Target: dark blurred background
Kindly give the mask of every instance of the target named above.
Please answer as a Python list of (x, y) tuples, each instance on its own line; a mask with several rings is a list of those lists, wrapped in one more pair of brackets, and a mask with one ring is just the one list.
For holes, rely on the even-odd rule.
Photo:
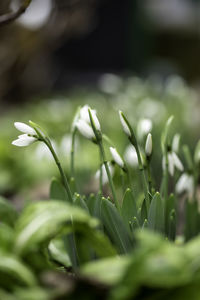
[[(151, 74), (157, 74), (164, 78), (171, 74), (178, 74), (192, 84), (198, 85), (200, 72), (199, 54), (200, 50), (200, 2), (196, 0), (148, 0), (144, 1), (140, 0), (50, 0), (33, 0), (27, 11), (16, 21), (0, 27), (0, 98), (2, 102), (7, 103), (27, 100), (34, 96), (63, 90), (82, 85), (93, 85), (97, 83), (100, 75), (104, 73), (114, 73), (124, 76), (131, 74), (147, 77)], [(2, 15), (17, 8), (20, 0), (0, 0), (0, 14)]]

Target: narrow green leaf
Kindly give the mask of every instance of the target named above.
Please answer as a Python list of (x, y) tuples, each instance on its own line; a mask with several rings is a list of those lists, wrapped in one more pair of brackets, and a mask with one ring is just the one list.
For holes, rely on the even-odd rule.
[(124, 223), (122, 218), (116, 208), (111, 202), (104, 198), (102, 198), (102, 221), (104, 225), (105, 229), (108, 233), (109, 236), (111, 240), (116, 246), (118, 249), (120, 253), (126, 253), (130, 251), (133, 245), (133, 243), (130, 238), (128, 229), (126, 227)]
[(64, 187), (60, 181), (56, 178), (53, 178), (51, 182), (50, 189), (50, 199), (62, 200), (65, 201), (69, 202), (68, 199), (67, 193)]
[(150, 207), (148, 214), (148, 227), (153, 230), (162, 232), (164, 227), (164, 213), (163, 204), (161, 198), (160, 193), (156, 192), (151, 202)]
[(89, 210), (85, 202), (81, 196), (80, 194), (76, 193), (75, 193), (73, 197), (74, 205), (83, 209), (89, 213)]
[(129, 227), (129, 222), (133, 220), (134, 217), (137, 217), (137, 209), (136, 204), (132, 191), (128, 188), (125, 193), (123, 200), (121, 211), (122, 216), (127, 227), (128, 229)]
[(66, 267), (70, 267), (71, 265), (70, 257), (69, 256), (66, 251), (63, 240), (59, 238), (60, 239), (55, 239), (50, 242), (48, 248), (49, 254), (51, 259), (52, 259), (56, 262)]

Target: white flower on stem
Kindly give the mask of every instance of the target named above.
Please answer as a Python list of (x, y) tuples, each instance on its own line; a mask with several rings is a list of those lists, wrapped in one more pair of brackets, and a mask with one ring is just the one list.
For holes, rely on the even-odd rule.
[(116, 148), (110, 147), (110, 152), (112, 156), (112, 157), (116, 164), (120, 166), (122, 168), (124, 168), (124, 163), (121, 157), (117, 151)]
[(131, 137), (131, 132), (125, 120), (124, 119), (122, 111), (119, 111), (119, 115), (122, 126), (125, 133), (130, 137)]
[(146, 140), (145, 149), (145, 153), (147, 157), (150, 157), (152, 153), (152, 137), (151, 133), (149, 133)]
[(12, 141), (12, 145), (14, 145), (20, 147), (25, 147), (30, 145), (36, 141), (37, 141), (37, 137), (35, 137), (37, 134), (35, 130), (31, 127), (28, 125), (24, 123), (19, 122), (15, 122), (14, 125), (18, 130), (24, 133), (24, 134), (18, 136), (18, 139)]
[(130, 165), (132, 167), (137, 167), (138, 165), (138, 159), (136, 151), (134, 146), (132, 145), (128, 145), (126, 149), (125, 148), (124, 158), (128, 165)]
[(87, 122), (81, 119), (79, 119), (76, 124), (76, 126), (79, 131), (82, 135), (88, 139), (93, 140), (91, 139), (95, 139), (95, 135), (92, 128), (91, 127)]
[[(101, 166), (102, 176), (102, 184), (104, 185), (108, 182), (108, 178), (106, 170), (105, 165), (103, 165)], [(109, 163), (108, 162), (108, 167), (111, 175), (112, 177), (114, 173), (114, 169), (113, 166)], [(95, 178), (98, 179), (100, 178), (100, 170), (98, 170), (95, 175)]]
[(144, 118), (146, 119), (142, 119), (138, 122), (137, 129), (137, 133), (139, 138), (141, 139), (149, 133), (151, 132), (152, 128), (153, 124), (152, 126), (152, 121), (150, 119)]
[(80, 119), (81, 119), (88, 123), (89, 124), (91, 124), (88, 109), (90, 109), (90, 110), (94, 124), (97, 130), (98, 130), (102, 129), (100, 128), (100, 124), (98, 119), (96, 115), (96, 110), (91, 109), (88, 105), (83, 106), (80, 110)]
[(192, 198), (194, 194), (194, 180), (193, 176), (186, 173), (183, 173), (178, 180), (176, 184), (175, 191), (176, 189), (177, 194), (182, 194), (180, 193), (187, 192), (190, 199), (191, 198)]
[[(171, 176), (175, 175), (174, 174), (174, 172), (175, 168), (182, 172), (184, 169), (182, 162), (181, 162), (176, 153), (172, 151), (168, 153), (168, 170)], [(166, 165), (166, 161), (164, 157), (163, 156), (162, 167), (163, 165), (163, 170), (165, 170)]]

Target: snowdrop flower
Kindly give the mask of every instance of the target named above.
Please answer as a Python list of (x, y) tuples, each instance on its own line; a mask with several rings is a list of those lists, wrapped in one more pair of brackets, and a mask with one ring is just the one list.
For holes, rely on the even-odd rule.
[[(168, 153), (168, 170), (171, 176), (175, 175), (174, 174), (174, 170), (175, 168), (179, 170), (179, 171), (183, 171), (184, 169), (182, 162), (181, 162), (176, 153), (172, 151)], [(163, 158), (163, 163), (162, 161), (163, 169), (164, 170), (165, 170), (166, 164), (164, 156)]]
[(16, 128), (17, 129), (23, 133), (25, 133), (17, 137), (19, 138), (13, 141), (12, 140), (12, 145), (18, 146), (19, 147), (23, 147), (28, 146), (37, 141), (37, 134), (35, 130), (31, 127), (28, 125), (24, 123), (19, 122), (15, 122), (14, 125)]
[(76, 124), (76, 126), (79, 131), (82, 135), (88, 139), (93, 140), (91, 139), (95, 139), (95, 135), (91, 126), (85, 121), (81, 119), (79, 119)]
[(178, 153), (179, 149), (180, 139), (180, 133), (179, 135), (178, 133), (174, 135), (172, 142), (172, 150), (176, 153)]
[(137, 167), (138, 165), (138, 159), (136, 151), (134, 146), (132, 145), (128, 145), (126, 149), (124, 154), (124, 158), (128, 165), (130, 165), (132, 167)]
[(116, 148), (110, 147), (110, 152), (112, 156), (112, 157), (116, 164), (120, 166), (122, 168), (124, 168), (124, 163), (121, 157), (117, 151)]
[[(103, 165), (101, 166), (102, 172), (102, 184), (104, 185), (108, 182), (108, 178), (107, 173), (105, 167), (105, 165)], [(112, 163), (108, 163), (108, 167), (111, 175), (112, 177), (114, 173), (114, 169), (112, 165), (110, 164)], [(100, 170), (98, 170), (95, 175), (95, 178), (98, 179), (100, 178)]]
[(142, 119), (138, 122), (137, 131), (138, 137), (141, 139), (149, 133), (151, 132), (152, 128), (153, 124), (152, 126), (152, 122), (151, 120), (146, 118), (147, 119)]
[(91, 108), (87, 105), (83, 106), (80, 110), (80, 119), (84, 120), (86, 123), (91, 124), (88, 110), (89, 108), (90, 110), (94, 124), (97, 130), (98, 130), (102, 129), (100, 128), (100, 124), (98, 119), (96, 115), (96, 110), (90, 109)]
[(149, 133), (146, 140), (145, 149), (145, 153), (147, 157), (150, 157), (152, 153), (152, 137), (151, 133)]
[(122, 126), (124, 131), (127, 135), (127, 136), (131, 137), (131, 132), (125, 120), (124, 119), (122, 111), (119, 111), (119, 115)]
[(194, 193), (194, 180), (193, 176), (186, 173), (183, 173), (180, 177), (176, 184), (176, 185), (175, 189), (178, 194), (180, 194), (187, 191), (189, 198), (193, 198), (192, 197)]

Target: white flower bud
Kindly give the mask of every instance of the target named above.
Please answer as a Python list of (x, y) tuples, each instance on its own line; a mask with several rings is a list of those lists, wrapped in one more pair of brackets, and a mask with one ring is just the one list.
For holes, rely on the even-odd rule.
[(88, 123), (81, 119), (79, 119), (76, 125), (77, 128), (82, 135), (87, 138), (90, 139), (90, 140), (95, 138), (95, 135), (91, 127)]
[(149, 133), (146, 140), (145, 149), (145, 153), (147, 157), (150, 157), (152, 153), (152, 137), (151, 133)]
[(130, 137), (131, 136), (131, 132), (126, 122), (123, 117), (122, 111), (119, 111), (119, 115), (122, 126), (125, 133)]
[(90, 109), (90, 107), (88, 105), (84, 105), (80, 110), (80, 119), (85, 121), (86, 123), (91, 124), (88, 110), (89, 108), (92, 116), (93, 121), (96, 129), (100, 131), (101, 130), (99, 121), (96, 115), (96, 110)]
[(18, 130), (26, 134), (34, 135), (38, 134), (36, 132), (33, 128), (26, 124), (21, 122), (15, 122), (14, 125), (16, 128)]
[(20, 136), (19, 137), (18, 139), (13, 141), (12, 144), (13, 145), (21, 147), (29, 146), (30, 145), (36, 141), (37, 141), (37, 138), (28, 136), (28, 135), (25, 134)]
[(179, 149), (180, 139), (180, 134), (175, 134), (172, 141), (172, 150), (176, 153), (178, 153)]
[(137, 167), (138, 165), (138, 159), (136, 151), (134, 146), (133, 145), (129, 145), (126, 149), (124, 154), (124, 158), (127, 163), (128, 164), (132, 167)]
[(110, 147), (110, 151), (113, 159), (117, 165), (118, 165), (122, 168), (124, 167), (124, 163), (121, 157), (117, 151), (116, 148)]

